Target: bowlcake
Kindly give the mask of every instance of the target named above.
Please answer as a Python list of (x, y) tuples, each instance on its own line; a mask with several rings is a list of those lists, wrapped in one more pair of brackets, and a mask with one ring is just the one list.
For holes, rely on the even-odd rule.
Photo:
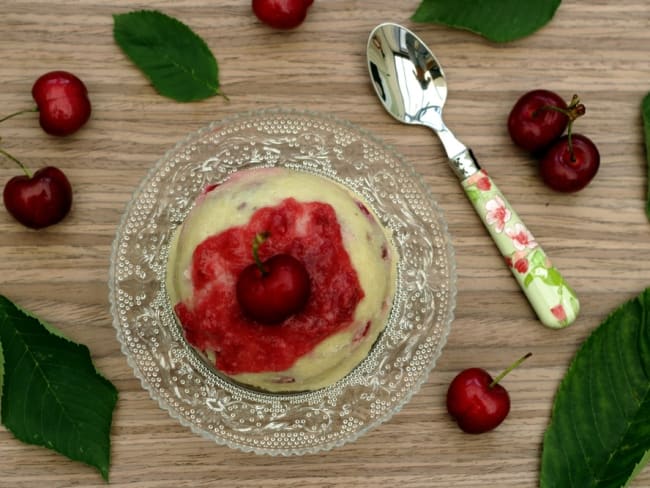
[[(342, 378), (364, 359), (386, 324), (395, 294), (397, 255), (385, 230), (367, 205), (341, 185), (323, 177), (282, 168), (240, 170), (223, 183), (207, 187), (173, 237), (169, 253), (166, 283), (168, 295), (188, 342), (207, 357), (220, 372), (238, 382), (272, 392), (313, 390), (330, 385)], [(238, 303), (235, 290), (238, 275), (253, 262), (251, 242), (262, 232), (270, 236), (259, 248), (259, 258), (264, 260), (279, 253), (289, 254), (303, 263), (310, 277), (311, 294), (304, 308), (278, 325), (261, 324), (245, 316)]]

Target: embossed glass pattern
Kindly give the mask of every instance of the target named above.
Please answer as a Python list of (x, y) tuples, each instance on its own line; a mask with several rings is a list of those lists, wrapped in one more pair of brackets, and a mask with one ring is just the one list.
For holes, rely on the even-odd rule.
[[(192, 134), (165, 154), (157, 163), (134, 194), (125, 211), (113, 245), (109, 282), (111, 307), (118, 340), (134, 372), (153, 399), (183, 425), (217, 443), (260, 454), (289, 455), (312, 453), (332, 448), (354, 440), (368, 430), (391, 418), (421, 386), (438, 359), (450, 330), (455, 303), (455, 261), (447, 225), (436, 202), (420, 178), (396, 152), (362, 129), (328, 115), (277, 109), (249, 113), (212, 124)], [(384, 225), (390, 229), (399, 257), (397, 292), (389, 322), (366, 359), (343, 379), (328, 387), (313, 392), (282, 394), (259, 392), (227, 380), (202, 359), (186, 341), (165, 295), (165, 271), (170, 237), (190, 209), (196, 196), (208, 184), (221, 181), (239, 169), (264, 166), (283, 166), (309, 172), (340, 182), (369, 203)]]

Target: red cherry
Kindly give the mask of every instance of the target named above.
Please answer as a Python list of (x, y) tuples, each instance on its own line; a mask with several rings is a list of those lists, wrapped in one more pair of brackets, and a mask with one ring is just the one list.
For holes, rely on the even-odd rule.
[(252, 319), (265, 324), (276, 324), (281, 322), (303, 309), (306, 304), (310, 294), (310, 281), (309, 276), (303, 264), (291, 255), (285, 254), (278, 254), (261, 263), (264, 273), (257, 262), (246, 267), (239, 276), (236, 285), (236, 293), (239, 304), (245, 315)]
[(599, 152), (595, 144), (588, 138), (579, 134), (573, 134), (561, 138), (549, 148), (541, 160), (539, 168), (541, 176), (546, 185), (559, 192), (574, 192), (583, 188), (591, 181), (598, 171), (600, 160)]
[(50, 166), (39, 169), (32, 177), (25, 175), (16, 176), (9, 180), (5, 186), (3, 194), (4, 204), (9, 213), (18, 221), (27, 227), (38, 229), (52, 225), (62, 220), (70, 210), (72, 202), (72, 189), (68, 179), (62, 171), (55, 167)]
[(291, 29), (297, 27), (305, 20), (308, 8), (313, 2), (313, 0), (252, 0), (252, 10), (259, 20), (274, 28), (281, 29)]
[(510, 366), (494, 380), (486, 370), (479, 368), (471, 368), (463, 370), (453, 379), (448, 388), (446, 404), (448, 412), (456, 421), (463, 431), (474, 434), (482, 433), (492, 430), (502, 423), (510, 411), (510, 399), (507, 390), (498, 383), (503, 377), (519, 365), (532, 354), (528, 353)]
[(83, 126), (89, 118), (91, 113), (91, 106), (88, 96), (86, 87), (82, 81), (74, 75), (65, 71), (53, 71), (45, 74), (37, 79), (32, 88), (32, 95), (38, 107), (40, 124), (44, 131), (54, 136), (65, 136), (73, 133)]
[(486, 370), (478, 368), (471, 368), (463, 371), (456, 376), (449, 387), (447, 395), (447, 409), (451, 416), (454, 417), (462, 430), (469, 433), (482, 433), (494, 429), (505, 419), (510, 409), (510, 398), (505, 388), (498, 384), (492, 387), (488, 386), (494, 381)]
[[(520, 147), (532, 152), (540, 150), (546, 147), (562, 135), (569, 121), (568, 114), (561, 112), (568, 110), (567, 104), (560, 96), (551, 91), (538, 89), (529, 92), (520, 97), (513, 107), (509, 115), (507, 124), (509, 133), (514, 143)], [(555, 107), (561, 110), (557, 110), (548, 107)]]

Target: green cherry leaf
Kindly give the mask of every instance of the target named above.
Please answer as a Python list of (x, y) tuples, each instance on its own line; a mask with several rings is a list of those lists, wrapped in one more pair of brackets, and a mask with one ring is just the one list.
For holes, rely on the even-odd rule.
[(605, 488), (626, 486), (641, 470), (649, 458), (650, 444), (650, 287), (637, 297), (622, 305), (600, 324), (580, 347), (558, 389), (553, 407), (551, 421), (544, 435), (540, 481), (540, 488)]
[(466, 1), (448, 0), (423, 0), (411, 18), (415, 22), (441, 24), (454, 28), (465, 29), (480, 35), (492, 41), (502, 43), (512, 41), (530, 35), (545, 25), (551, 20), (562, 0), (470, 0)]
[(113, 412), (117, 399), (117, 392), (113, 384), (96, 371), (87, 347), (68, 340), (52, 327), (20, 308), (0, 294), (0, 342), (1, 346), (0, 371), (2, 377), (1, 422), (18, 439), (26, 443), (47, 447), (77, 461), (81, 461), (98, 469), (104, 479), (108, 480), (110, 461), (110, 434)]
[(219, 94), (218, 64), (214, 56), (205, 42), (185, 24), (158, 11), (150, 10), (142, 10), (123, 14), (114, 15), (114, 39), (128, 57), (149, 79), (156, 90), (162, 95), (181, 102), (186, 102), (200, 100)]

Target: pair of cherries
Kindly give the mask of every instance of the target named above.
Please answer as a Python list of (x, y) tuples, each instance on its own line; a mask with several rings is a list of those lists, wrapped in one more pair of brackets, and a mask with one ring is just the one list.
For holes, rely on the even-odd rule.
[[(11, 178), (4, 187), (3, 198), (6, 209), (17, 221), (30, 228), (39, 229), (58, 223), (69, 213), (72, 202), (72, 188), (66, 175), (59, 169), (53, 166), (47, 166), (38, 170), (32, 175), (25, 165), (5, 150), (0, 149), (0, 154), (13, 161), (23, 170), (24, 174)], [(39, 124), (46, 133), (56, 136), (66, 136), (78, 131), (88, 120), (92, 111), (86, 87), (78, 77), (66, 71), (53, 71), (45, 74), (38, 78), (32, 88), (32, 95), (36, 103), (36, 109), (20, 111), (3, 118), (0, 122), (26, 112), (39, 111)]]
[[(595, 144), (586, 136), (572, 132), (573, 122), (585, 113), (585, 107), (575, 94), (569, 105), (557, 94), (549, 90), (537, 89), (529, 92), (520, 97), (509, 114), (507, 125), (511, 138), (516, 145), (540, 157), (539, 166), (540, 176), (546, 185), (559, 192), (574, 192), (582, 189), (591, 181), (598, 171), (600, 160), (599, 152)], [(568, 133), (563, 136), (565, 129)]]

